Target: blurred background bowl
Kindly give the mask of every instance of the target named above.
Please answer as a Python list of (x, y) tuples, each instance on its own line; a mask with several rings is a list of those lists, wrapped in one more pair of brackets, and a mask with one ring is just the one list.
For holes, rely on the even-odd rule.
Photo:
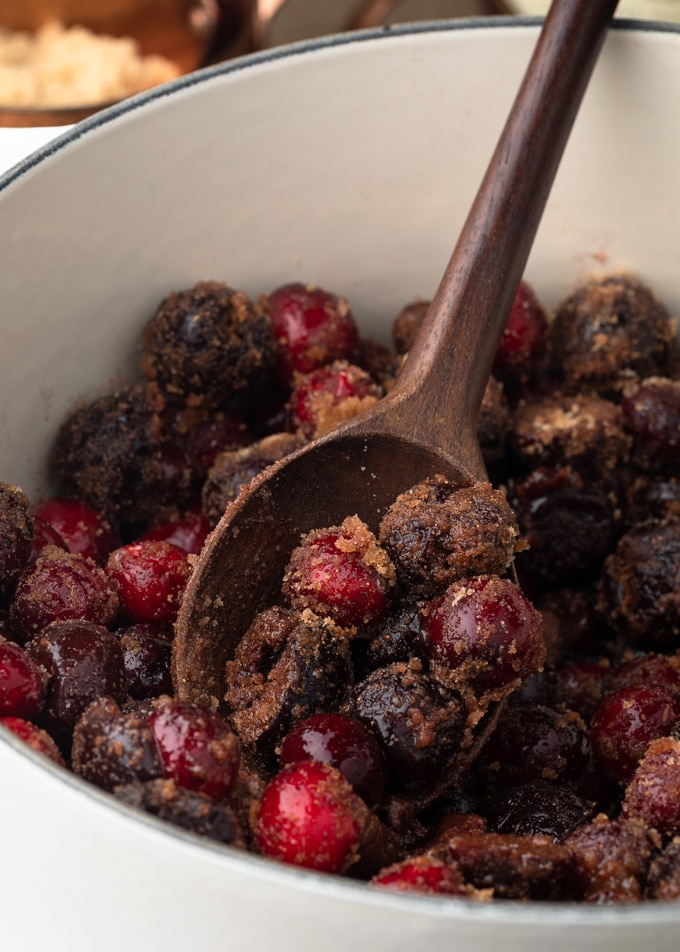
[[(3, 481), (16, 483), (37, 500), (49, 489), (46, 454), (60, 420), (79, 398), (95, 396), (130, 378), (138, 364), (140, 329), (166, 293), (205, 279), (223, 280), (255, 296), (290, 280), (311, 281), (347, 295), (366, 334), (387, 339), (392, 318), (406, 301), (429, 296), (440, 278), (536, 40), (538, 27), (519, 19), (497, 18), (421, 25), (349, 34), (267, 51), (216, 66), (96, 113), (0, 177), (0, 439)], [(563, 904), (466, 901), (385, 894), (360, 883), (279, 865), (201, 839), (134, 812), (2, 734), (0, 738), (2, 944), (12, 950), (183, 952), (188, 948), (256, 952), (413, 952), (497, 952), (678, 952), (680, 904), (653, 903), (617, 908)], [(674, 312), (680, 314), (680, 191), (677, 187), (677, 157), (680, 153), (680, 30), (619, 23), (609, 36), (565, 155), (527, 270), (527, 277), (549, 308), (594, 270), (632, 268)]]

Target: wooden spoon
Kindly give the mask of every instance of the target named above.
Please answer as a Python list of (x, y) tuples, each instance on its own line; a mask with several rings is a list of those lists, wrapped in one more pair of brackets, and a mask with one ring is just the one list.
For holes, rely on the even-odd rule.
[(179, 614), (173, 651), (173, 681), (178, 697), (219, 708), (223, 705), (225, 664), (256, 612), (280, 597), (281, 577), (291, 552), (304, 532), (336, 524), (356, 512), (373, 530), (397, 495), (424, 479), (438, 473), (461, 485), (487, 478), (476, 435), (477, 417), (493, 361), (563, 150), (618, 0), (554, 0), (506, 125), (423, 326), (391, 393), (366, 413), (274, 465), (253, 480), (226, 511), (199, 558)]

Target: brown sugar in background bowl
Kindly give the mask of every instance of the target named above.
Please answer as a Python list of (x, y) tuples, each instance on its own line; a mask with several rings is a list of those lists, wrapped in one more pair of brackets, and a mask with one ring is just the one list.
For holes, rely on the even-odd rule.
[[(0, 479), (17, 484), (36, 499), (47, 491), (46, 453), (63, 415), (78, 403), (128, 379), (138, 359), (139, 332), (164, 295), (203, 280), (225, 280), (254, 297), (289, 280), (312, 281), (346, 294), (366, 334), (386, 340), (391, 319), (407, 301), (427, 297), (438, 282), (538, 33), (535, 24), (501, 18), (358, 33), (255, 55), (186, 77), (95, 114), (0, 178), (0, 311), (4, 338), (0, 354)], [(364, 949), (379, 952), (405, 952), (415, 947), (466, 952), (573, 952), (675, 952), (680, 931), (680, 905), (654, 902), (615, 908), (556, 903), (488, 902), (388, 894), (354, 881), (294, 869), (200, 839), (133, 811), (63, 770), (44, 762), (3, 732), (0, 739), (3, 932), (6, 948), (84, 950), (216, 948), (268, 952)], [(677, 249), (680, 245), (680, 193), (675, 187), (680, 139), (680, 31), (620, 24), (609, 36), (573, 133), (526, 274), (550, 308), (591, 272), (629, 267), (641, 276), (675, 314), (680, 313)]]

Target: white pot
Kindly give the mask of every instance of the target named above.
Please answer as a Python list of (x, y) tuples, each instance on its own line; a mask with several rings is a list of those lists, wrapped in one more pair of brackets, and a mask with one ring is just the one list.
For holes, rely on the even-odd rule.
[[(45, 450), (63, 414), (81, 396), (108, 391), (136, 366), (139, 330), (163, 295), (205, 278), (222, 279), (255, 295), (288, 280), (305, 279), (347, 294), (363, 326), (384, 337), (395, 311), (415, 296), (431, 294), (443, 270), (538, 34), (536, 24), (499, 19), (442, 23), (347, 35), (261, 54), (188, 77), (88, 119), (0, 179), (0, 436), (2, 480), (19, 484), (36, 499), (46, 489)], [(496, 952), (676, 952), (680, 939), (680, 905), (651, 904), (621, 909), (521, 903), (473, 904), (455, 900), (390, 895), (356, 883), (284, 867), (198, 840), (131, 811), (3, 736), (0, 740), (0, 937), (10, 952), (120, 950), (290, 952), (412, 952)], [(680, 31), (623, 24), (609, 35), (556, 183), (528, 268), (528, 277), (549, 305), (593, 270), (632, 267), (676, 313), (680, 312), (680, 187)]]

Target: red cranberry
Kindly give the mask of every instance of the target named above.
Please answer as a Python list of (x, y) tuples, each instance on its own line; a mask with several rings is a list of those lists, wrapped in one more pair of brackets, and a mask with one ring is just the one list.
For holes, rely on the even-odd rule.
[(57, 530), (42, 519), (37, 516), (34, 519), (34, 532), (32, 548), (27, 564), (30, 565), (34, 564), (39, 555), (46, 546), (55, 546), (68, 551), (68, 546)]
[(641, 382), (634, 390), (622, 399), (621, 404), (627, 427), (633, 438), (633, 459), (647, 471), (676, 474), (677, 462), (680, 447), (680, 381), (659, 377), (650, 377)]
[(401, 892), (407, 892), (429, 894), (443, 894), (459, 896), (470, 896), (470, 890), (465, 884), (462, 876), (457, 868), (431, 856), (423, 855), (400, 861), (382, 870), (371, 879), (371, 884)]
[(128, 683), (128, 693), (132, 699), (141, 700), (172, 693), (171, 664), (172, 642), (164, 633), (154, 626), (140, 624), (124, 628), (118, 629), (116, 633), (120, 640)]
[(169, 543), (162, 541), (139, 541), (120, 547), (111, 554), (106, 564), (106, 572), (120, 599), (121, 607), (120, 611), (121, 617), (134, 623), (173, 624), (191, 569), (186, 553)]
[(591, 723), (591, 738), (594, 749), (601, 763), (610, 776), (621, 781), (629, 779), (652, 739), (668, 735), (680, 718), (680, 698), (663, 688), (652, 685), (646, 686), (640, 684), (620, 688), (605, 697), (593, 715)]
[(280, 287), (261, 300), (270, 318), (279, 347), (279, 373), (284, 380), (291, 380), (294, 372), (307, 373), (322, 365), (337, 359), (351, 359), (357, 350), (359, 333), (347, 300), (315, 286), (298, 283), (290, 283)]
[(109, 522), (88, 504), (78, 499), (62, 498), (51, 498), (46, 500), (36, 508), (36, 514), (56, 531), (66, 544), (69, 551), (79, 554), (101, 564), (118, 544), (118, 539)]
[(118, 597), (104, 571), (91, 560), (49, 545), (41, 553), (34, 564), (23, 574), (18, 583), (10, 606), (10, 619), (12, 627), (19, 637), (26, 639), (41, 631), (53, 621), (81, 620), (104, 626), (112, 623), (118, 608)]
[(294, 389), (289, 398), (288, 405), (291, 429), (308, 439), (313, 439), (323, 435), (338, 425), (352, 418), (375, 404), (381, 395), (380, 388), (366, 371), (345, 361), (337, 361), (332, 364), (321, 367), (305, 375), (296, 375)]
[(532, 288), (523, 280), (518, 289), (494, 360), (493, 374), (503, 382), (518, 383), (525, 383), (535, 374), (537, 366), (546, 352), (547, 346), (547, 318), (544, 310)]
[(442, 597), (435, 602), (427, 626), (428, 652), (433, 662), (451, 671), (453, 680), (470, 683), (480, 690), (494, 690), (525, 679), (544, 663), (545, 650), (541, 617), (514, 582), (493, 576), (478, 576), (452, 583)]
[(187, 553), (198, 555), (202, 549), (210, 529), (210, 525), (201, 507), (197, 506), (185, 512), (178, 520), (167, 522), (157, 525), (143, 533), (137, 541), (161, 541), (166, 542)]
[(678, 659), (654, 652), (641, 654), (619, 664), (610, 671), (606, 680), (606, 691), (611, 692), (619, 689), (638, 685), (662, 688), (675, 695), (680, 695), (680, 671), (678, 667)]
[(9, 716), (0, 718), (0, 724), (38, 753), (42, 754), (61, 766), (65, 766), (65, 762), (55, 742), (47, 732), (33, 723), (22, 718)]
[(639, 819), (651, 829), (657, 831), (665, 839), (669, 839), (680, 834), (680, 741), (664, 737), (652, 741), (625, 790), (622, 811), (623, 817)]
[(0, 717), (13, 716), (21, 718), (34, 719), (40, 712), (45, 701), (44, 681), (41, 669), (21, 647), (11, 642), (0, 642)]
[(31, 551), (34, 528), (33, 523), (33, 512), (29, 499), (18, 487), (0, 482), (0, 594), (9, 592), (28, 561)]
[(334, 713), (317, 713), (298, 724), (284, 739), (280, 751), (280, 763), (284, 765), (306, 760), (314, 760), (330, 764), (340, 770), (358, 794), (371, 805), (376, 804), (382, 795), (386, 780), (386, 765), (385, 756), (375, 735), (362, 723), (345, 715)]
[(126, 683), (122, 654), (118, 639), (104, 627), (85, 621), (66, 621), (53, 623), (29, 643), (26, 650), (35, 661), (48, 671), (49, 677), (46, 704), (40, 722), (60, 745), (68, 743), (74, 726), (86, 707), (99, 696), (111, 696), (120, 703), (124, 699)]
[(321, 762), (308, 761), (292, 764), (283, 768), (267, 787), (261, 799), (254, 826), (255, 845), (263, 855), (288, 863), (325, 872), (342, 873), (357, 859), (361, 832), (359, 823), (354, 810), (354, 795), (351, 786), (337, 768)]
[(293, 607), (301, 611), (310, 609), (319, 616), (328, 616), (337, 624), (346, 628), (373, 624), (383, 616), (388, 606), (388, 594), (394, 582), (394, 569), (386, 553), (379, 546), (374, 536), (357, 517), (349, 517), (341, 526), (312, 532), (303, 539), (302, 545), (293, 552), (284, 576), (283, 591)]
[(237, 778), (240, 760), (240, 747), (236, 736), (223, 719), (207, 708), (186, 702), (179, 702), (167, 697), (157, 699), (148, 722), (160, 750), (166, 776), (171, 777), (180, 786), (206, 795), (216, 799), (223, 799), (232, 788)]

